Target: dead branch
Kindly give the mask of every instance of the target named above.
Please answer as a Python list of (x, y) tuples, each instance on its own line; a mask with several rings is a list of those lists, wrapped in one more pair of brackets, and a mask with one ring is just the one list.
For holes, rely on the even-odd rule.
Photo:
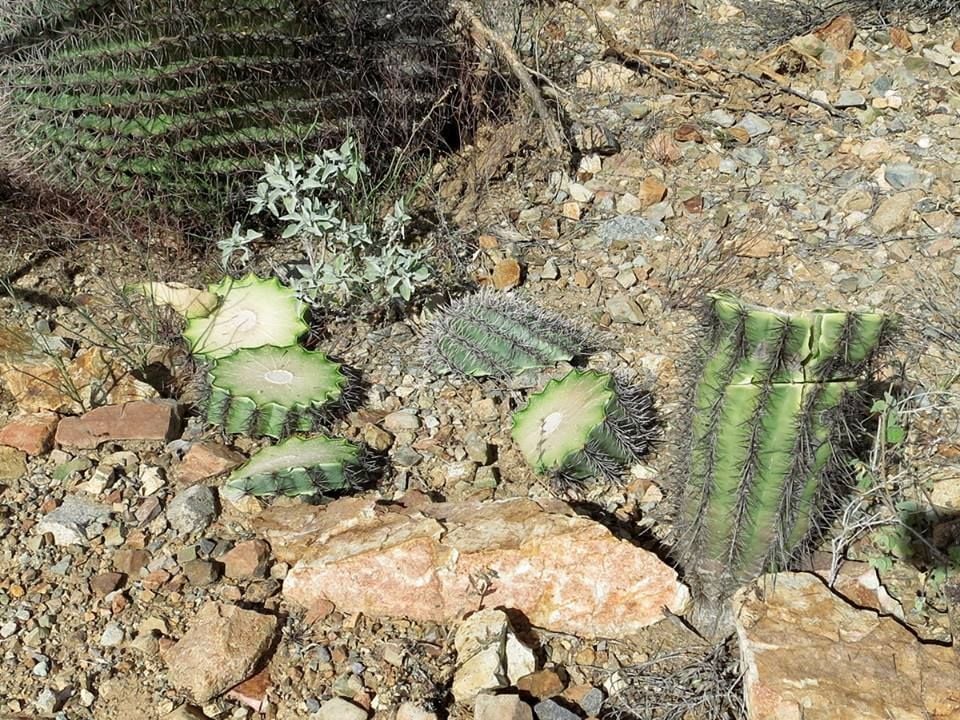
[(453, 4), (454, 9), (461, 20), (466, 22), (474, 33), (494, 48), (520, 84), (542, 122), (548, 146), (555, 152), (562, 153), (565, 149), (561, 134), (547, 105), (532, 77), (531, 72), (522, 62), (511, 47), (485, 24), (473, 11), (466, 2), (460, 1)]

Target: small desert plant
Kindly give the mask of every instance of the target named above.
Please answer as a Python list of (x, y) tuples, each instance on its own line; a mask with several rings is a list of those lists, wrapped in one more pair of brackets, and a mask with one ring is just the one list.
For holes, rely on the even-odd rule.
[(625, 465), (636, 461), (649, 450), (656, 434), (656, 423), (651, 394), (619, 381), (612, 375), (595, 371), (573, 370), (561, 379), (551, 380), (544, 389), (532, 395), (526, 405), (514, 414), (512, 436), (527, 461), (537, 473), (549, 475), (558, 489), (572, 488), (598, 476), (610, 481), (620, 480)]
[(442, 370), (472, 377), (492, 376), (502, 378), (509, 377), (527, 369), (547, 367), (561, 361), (568, 361), (593, 351), (597, 342), (593, 334), (556, 314), (545, 310), (514, 295), (485, 289), (455, 301), (432, 320), (424, 336), (423, 349), (430, 365)]
[(711, 295), (705, 359), (694, 394), (688, 471), (685, 476), (679, 518), (682, 553), (705, 598), (718, 601), (768, 568), (784, 567), (829, 521), (839, 499), (853, 484), (853, 450), (868, 439), (859, 425), (869, 406), (861, 401), (863, 380), (890, 327), (890, 319), (880, 313), (821, 311), (789, 314), (744, 303), (726, 294)]
[[(424, 249), (415, 250), (407, 246), (406, 230), (412, 218), (407, 212), (404, 199), (396, 200), (377, 228), (371, 226), (369, 206), (377, 201), (370, 198), (364, 187), (369, 172), (353, 140), (349, 138), (339, 147), (314, 156), (309, 166), (295, 159), (267, 163), (253, 195), (249, 197), (252, 216), (266, 213), (281, 224), (281, 239), (295, 238), (302, 243), (303, 259), (276, 267), (278, 275), (296, 290), (302, 300), (312, 305), (331, 305), (341, 309), (358, 303), (370, 307), (395, 299), (409, 301), (415, 289), (425, 283), (431, 276)], [(243, 228), (238, 223), (230, 236), (219, 241), (222, 263), (228, 267), (239, 253), (241, 263), (251, 260), (251, 245), (264, 237), (264, 231)]]

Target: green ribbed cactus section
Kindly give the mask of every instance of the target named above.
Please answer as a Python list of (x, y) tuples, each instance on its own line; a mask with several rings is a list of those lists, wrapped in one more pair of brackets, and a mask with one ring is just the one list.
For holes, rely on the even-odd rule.
[(766, 567), (782, 567), (828, 519), (831, 501), (844, 491), (845, 461), (858, 421), (849, 415), (869, 365), (885, 338), (890, 320), (880, 313), (821, 311), (791, 314), (746, 304), (731, 296), (720, 293), (711, 297), (707, 354), (695, 392), (690, 436), (691, 450), (679, 516), (683, 554), (707, 596), (719, 598), (763, 572)]
[(351, 134), (372, 150), (383, 140), (391, 147), (408, 138), (410, 129), (443, 90), (440, 75), (451, 68), (452, 45), (444, 40), (444, 19), (429, 0), (402, 13), (390, 12), (394, 3), (376, 0), (8, 0), (0, 10), (0, 122), (5, 160), (66, 188), (131, 209), (155, 205), (196, 216), (222, 204), (232, 188), (245, 186), (237, 172), (260, 170), (273, 155), (304, 155)]

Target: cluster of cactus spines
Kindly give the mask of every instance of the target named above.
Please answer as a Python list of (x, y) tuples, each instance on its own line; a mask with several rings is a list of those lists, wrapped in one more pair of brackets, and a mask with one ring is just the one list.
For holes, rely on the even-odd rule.
[(707, 350), (694, 398), (690, 435), (689, 469), (685, 478), (679, 518), (683, 556), (706, 596), (717, 600), (770, 567), (783, 567), (829, 521), (834, 499), (846, 489), (845, 455), (849, 450), (852, 430), (846, 424), (861, 389), (863, 377), (886, 338), (891, 319), (880, 313), (825, 311), (789, 314), (744, 303), (728, 294), (710, 296)]
[(350, 0), (327, 3), (287, 0), (7, 0), (0, 12), (0, 117), (7, 161), (19, 150), (25, 173), (32, 169), (64, 188), (119, 201), (131, 209), (154, 203), (198, 218), (224, 206), (230, 188), (243, 186), (236, 173), (259, 170), (272, 154), (309, 153), (353, 133), (374, 159), (379, 149), (407, 140), (414, 124), (431, 115), (441, 123), (445, 112), (427, 113), (457, 71), (456, 47), (448, 36), (441, 3), (431, 0), (395, 11), (396, 0)]
[(260, 497), (281, 495), (289, 497), (308, 496), (320, 497), (333, 493), (358, 487), (369, 472), (369, 462), (358, 447), (344, 440), (319, 435), (308, 438), (291, 437), (275, 445), (265, 447), (252, 456), (248, 462), (234, 471), (224, 485), (223, 494), (229, 499), (236, 499), (245, 495)]
[(209, 424), (221, 427), (226, 433), (283, 438), (295, 432), (311, 432), (329, 422), (334, 408), (342, 398), (347, 378), (340, 366), (321, 353), (307, 350), (299, 346), (281, 347), (263, 346), (255, 349), (241, 349), (217, 361), (209, 371), (209, 393), (206, 418)]
[(638, 460), (648, 452), (657, 435), (657, 422), (651, 394), (608, 373), (573, 370), (561, 379), (552, 380), (540, 391), (531, 395), (528, 403), (514, 414), (512, 436), (527, 461), (537, 473), (549, 475), (556, 490), (567, 493), (598, 477), (611, 482), (621, 481), (625, 466)]
[(507, 378), (528, 369), (545, 367), (590, 353), (595, 349), (596, 339), (592, 333), (560, 316), (512, 294), (483, 288), (478, 292), (455, 300), (432, 321), (425, 335), (423, 346), (431, 365), (463, 376)]

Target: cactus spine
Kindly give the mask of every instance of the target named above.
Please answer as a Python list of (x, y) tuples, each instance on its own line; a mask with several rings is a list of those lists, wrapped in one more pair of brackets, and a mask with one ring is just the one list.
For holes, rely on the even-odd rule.
[(708, 350), (695, 392), (690, 437), (689, 471), (680, 504), (681, 549), (705, 596), (718, 600), (768, 567), (781, 566), (796, 555), (829, 518), (832, 501), (846, 489), (846, 457), (851, 445), (851, 430), (847, 423), (864, 375), (886, 335), (890, 319), (879, 313), (824, 311), (790, 314), (743, 303), (730, 295), (717, 294), (710, 297)]

